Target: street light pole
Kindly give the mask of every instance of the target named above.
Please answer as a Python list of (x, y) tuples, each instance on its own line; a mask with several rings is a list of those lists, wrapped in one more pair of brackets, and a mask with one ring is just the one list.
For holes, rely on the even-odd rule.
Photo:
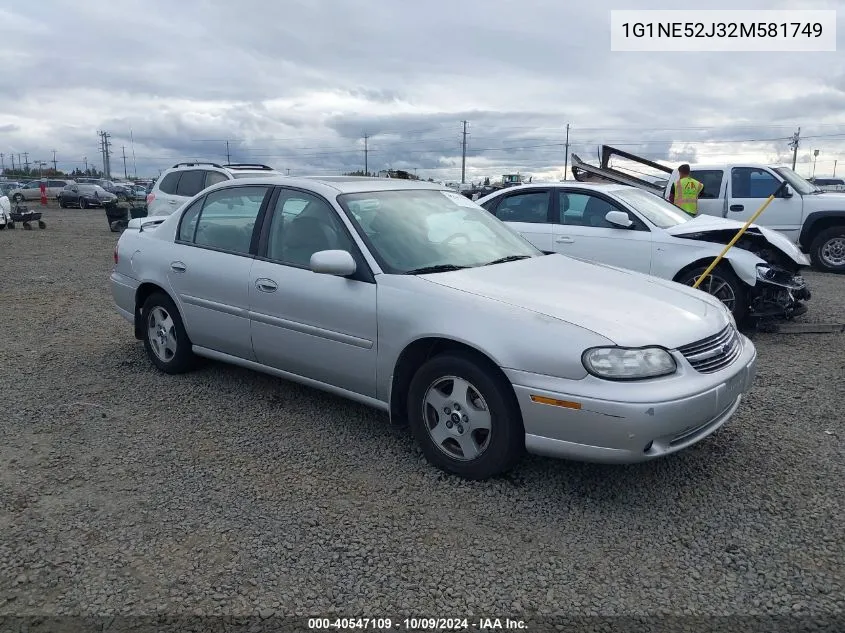
[(813, 171), (812, 177), (814, 178), (815, 174), (817, 157), (819, 154), (819, 150), (815, 148), (814, 152), (814, 156)]

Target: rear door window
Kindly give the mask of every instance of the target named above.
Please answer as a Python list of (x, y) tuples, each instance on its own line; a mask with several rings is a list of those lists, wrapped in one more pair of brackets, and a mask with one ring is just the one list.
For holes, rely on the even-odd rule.
[(172, 172), (166, 175), (161, 181), (159, 188), (160, 191), (166, 194), (175, 195), (176, 193), (180, 177), (183, 172)]
[(179, 183), (176, 189), (176, 196), (192, 197), (196, 195), (205, 188), (205, 171), (201, 170), (190, 170), (182, 173)]

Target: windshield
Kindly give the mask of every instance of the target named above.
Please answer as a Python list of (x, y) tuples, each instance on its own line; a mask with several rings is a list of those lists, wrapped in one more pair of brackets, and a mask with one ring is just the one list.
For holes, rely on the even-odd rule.
[(615, 196), (627, 203), (654, 225), (660, 228), (666, 229), (690, 221), (691, 217), (680, 209), (659, 196), (640, 189), (632, 188), (613, 191)]
[(434, 266), (472, 267), (488, 264), (505, 257), (532, 257), (542, 255), (533, 245), (475, 203), (458, 193), (436, 190), (399, 190), (340, 195), (338, 201), (350, 217), (384, 272), (399, 274)]
[(820, 188), (804, 179), (791, 169), (786, 167), (777, 167), (773, 169), (788, 182), (799, 194), (804, 195), (815, 193), (819, 193), (822, 191)]

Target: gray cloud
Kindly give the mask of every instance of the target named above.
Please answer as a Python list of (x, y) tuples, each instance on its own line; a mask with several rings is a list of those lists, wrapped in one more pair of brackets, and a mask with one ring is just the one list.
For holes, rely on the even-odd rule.
[[(264, 162), (297, 173), (333, 173), (364, 168), (363, 135), (368, 134), (368, 168), (416, 169), (420, 175), (449, 179), (460, 178), (461, 120), (468, 120), (467, 169), (473, 179), (510, 172), (562, 174), (565, 157), (566, 124), (570, 124), (570, 152), (591, 160), (603, 142), (655, 159), (691, 162), (724, 159), (792, 161), (785, 139), (801, 125), (800, 162), (811, 161), (812, 148), (820, 149), (818, 172), (830, 169), (845, 140), (845, 84), (841, 53), (615, 53), (610, 51), (609, 10), (641, 8), (636, 0), (572, 4), (549, 0), (526, 3), (513, 0), (439, 0), (412, 6), (393, 0), (324, 0), (242, 1), (235, 15), (231, 3), (149, 0), (44, 0), (34, 13), (29, 2), (7, 0), (0, 10), (0, 152), (28, 152), (32, 159), (50, 159), (54, 148), (61, 167), (70, 168), (99, 160), (96, 130), (111, 132), (114, 174), (122, 173), (122, 151), (134, 156), (139, 174), (155, 174), (181, 159), (226, 160), (227, 147), (232, 160)], [(836, 8), (845, 17), (845, 2), (753, 1), (742, 8)], [(649, 8), (675, 9), (677, 3), (661, 0)], [(710, 8), (735, 8), (735, 2), (720, 1)]]

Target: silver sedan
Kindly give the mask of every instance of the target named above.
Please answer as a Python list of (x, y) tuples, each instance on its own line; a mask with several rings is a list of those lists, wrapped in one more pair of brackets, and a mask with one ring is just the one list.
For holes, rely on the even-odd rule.
[(115, 248), (111, 287), (117, 310), (133, 325), (153, 364), (166, 373), (186, 372), (200, 356), (243, 366), (339, 394), (387, 412), (393, 423), (408, 425), (431, 463), (449, 472), (480, 480), (510, 469), (524, 452), (589, 461), (628, 463), (654, 459), (687, 448), (720, 428), (735, 412), (755, 377), (756, 351), (722, 303), (707, 294), (670, 281), (540, 251), (474, 202), (441, 186), (413, 181), (339, 177), (226, 181), (206, 189), (169, 217), (133, 219)]

